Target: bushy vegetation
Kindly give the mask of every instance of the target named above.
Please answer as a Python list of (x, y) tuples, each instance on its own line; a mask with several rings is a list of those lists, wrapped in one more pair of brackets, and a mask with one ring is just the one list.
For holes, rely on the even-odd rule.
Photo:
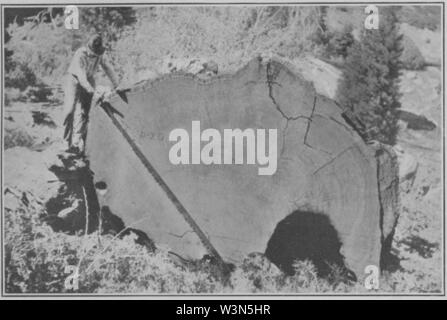
[[(17, 87), (23, 90), (28, 86), (38, 86), (42, 83), (55, 86), (59, 85), (74, 51), (94, 32), (101, 32), (108, 41), (112, 60), (121, 77), (132, 83), (136, 82), (145, 74), (157, 74), (166, 72), (166, 64), (177, 59), (188, 61), (199, 58), (212, 59), (218, 64), (220, 71), (235, 70), (257, 55), (277, 54), (284, 57), (293, 58), (308, 53), (331, 58), (346, 58), (350, 47), (354, 42), (353, 32), (354, 22), (346, 21), (346, 16), (354, 16), (356, 21), (362, 21), (364, 13), (356, 8), (338, 9), (322, 7), (281, 7), (277, 6), (249, 7), (164, 7), (156, 6), (136, 9), (129, 7), (100, 8), (80, 7), (80, 30), (66, 30), (63, 23), (62, 10), (44, 10), (34, 19), (11, 23), (7, 28), (8, 41), (6, 45), (7, 70), (5, 76), (6, 86)], [(432, 17), (434, 7), (406, 7), (396, 9), (400, 18), (404, 20), (420, 15)], [(410, 44), (405, 54), (411, 65), (420, 65), (419, 56)], [(326, 24), (330, 17), (332, 25), (336, 20), (336, 26)]]
[[(178, 59), (190, 60), (200, 58), (213, 59), (218, 65), (220, 70), (235, 70), (256, 55), (273, 53), (289, 58), (294, 58), (305, 53), (312, 53), (326, 57), (346, 57), (348, 48), (354, 43), (352, 28), (357, 27), (364, 18), (362, 8), (342, 8), (275, 6), (251, 7), (167, 7), (156, 6), (136, 9), (129, 7), (98, 8), (80, 7), (80, 30), (65, 30), (61, 7), (43, 10), (33, 19), (15, 19), (7, 28), (6, 59), (7, 58), (5, 80), (7, 86), (17, 87), (22, 90), (29, 86), (38, 86), (41, 82), (51, 85), (59, 85), (73, 53), (94, 32), (101, 32), (109, 42), (109, 47), (113, 61), (121, 76), (133, 82), (149, 70), (156, 74), (164, 72), (167, 61)], [(406, 6), (394, 8), (400, 21), (418, 25), (430, 23), (439, 25), (440, 15), (436, 6), (426, 6), (420, 7)], [(410, 45), (408, 54), (410, 59), (417, 56)], [(353, 21), (345, 21), (350, 17)]]
[[(6, 192), (5, 219), (5, 259), (6, 293), (68, 293), (72, 292), (95, 293), (227, 293), (280, 293), (324, 292), (361, 290), (361, 286), (344, 283), (340, 274), (334, 269), (333, 276), (328, 279), (318, 278), (317, 273), (312, 264), (306, 261), (297, 262), (295, 266), (296, 272), (294, 276), (287, 276), (260, 254), (250, 255), (232, 272), (227, 282), (222, 281), (215, 267), (206, 261), (197, 261), (186, 264), (180, 263), (166, 250), (162, 248), (153, 253), (145, 247), (135, 243), (135, 238), (132, 234), (123, 238), (111, 235), (85, 234), (72, 235), (54, 232), (50, 227), (42, 222), (45, 214), (40, 203), (27, 192), (25, 197), (21, 192)], [(73, 274), (73, 270), (66, 270), (67, 266), (78, 268), (79, 284), (76, 290), (68, 289), (65, 285), (67, 277)]]
[(361, 34), (361, 39), (349, 48), (344, 66), (343, 77), (338, 89), (337, 99), (342, 106), (350, 110), (365, 126), (365, 136), (389, 144), (394, 145), (398, 129), (397, 122), (397, 109), (400, 107), (398, 81), (401, 66), (400, 57), (402, 51), (401, 44), (401, 37), (398, 33), (397, 21), (393, 10), (381, 9), (379, 30), (370, 30), (364, 29)]
[(10, 60), (6, 62), (5, 71), (6, 69), (5, 78), (5, 83), (8, 87), (17, 88), (21, 90), (25, 90), (29, 86), (35, 85), (37, 81), (36, 77), (33, 71), (29, 68), (27, 63), (24, 61), (15, 60), (17, 61)]
[[(345, 59), (347, 55), (347, 50), (354, 42), (354, 38), (353, 33), (355, 22), (351, 21), (345, 21), (341, 22), (342, 28), (336, 23), (337, 27), (331, 24), (335, 21), (342, 20), (347, 12), (348, 8), (338, 8), (334, 7), (330, 8), (321, 5), (320, 10), (320, 19), (319, 21), (320, 27), (313, 36), (312, 39), (318, 47), (319, 51), (317, 51), (318, 55), (323, 58), (332, 60), (332, 62), (338, 58)], [(352, 20), (358, 20), (359, 14), (358, 10), (348, 10), (350, 17), (357, 17)]]
[[(122, 293), (146, 294), (173, 293), (281, 293), (286, 294), (309, 293), (347, 293), (410, 292), (439, 292), (438, 281), (418, 272), (406, 272), (402, 270), (384, 273), (380, 280), (380, 290), (367, 291), (361, 282), (355, 283), (347, 283), (340, 270), (335, 267), (328, 278), (319, 278), (314, 266), (308, 261), (295, 261), (295, 274), (291, 276), (286, 275), (259, 253), (249, 254), (231, 273), (227, 282), (223, 281), (215, 266), (206, 261), (193, 261), (186, 264), (173, 257), (167, 249), (158, 249), (153, 252), (135, 242), (136, 236), (132, 234), (121, 238), (116, 235), (83, 234), (71, 235), (55, 232), (43, 222), (46, 215), (41, 202), (28, 192), (6, 189), (4, 218), (5, 238), (5, 289), (7, 293)], [(66, 288), (66, 284), (74, 284), (66, 279), (78, 268), (78, 288)], [(72, 265), (75, 269), (66, 269)]]
[(29, 19), (20, 24), (15, 20), (6, 29), (9, 39), (5, 46), (6, 54), (6, 68), (5, 85), (24, 89), (28, 86), (34, 86), (43, 83), (50, 85), (57, 85), (61, 83), (61, 79), (67, 68), (74, 51), (84, 43), (93, 32), (100, 32), (108, 39), (114, 40), (126, 26), (134, 22), (133, 8), (80, 8), (80, 30), (67, 30), (64, 26), (64, 18), (60, 13), (53, 17), (50, 9), (41, 11), (34, 19)]
[(347, 27), (342, 31), (331, 31), (327, 30), (320, 32), (318, 32), (314, 39), (316, 44), (319, 44), (321, 49), (320, 56), (327, 59), (335, 59), (340, 58), (345, 59), (348, 53), (348, 49), (352, 46), (355, 40), (352, 34), (352, 27)]
[(50, 20), (26, 21), (21, 25), (17, 23), (10, 24), (7, 29), (10, 38), (5, 48), (10, 52), (7, 85), (12, 86), (28, 84), (33, 85), (36, 80), (51, 84), (59, 84), (74, 51), (94, 32), (101, 32), (109, 41), (109, 45), (114, 64), (121, 76), (132, 81), (136, 79), (136, 75), (149, 69), (156, 73), (162, 72), (167, 60), (179, 59), (212, 58), (219, 66), (219, 70), (236, 69), (257, 55), (273, 53), (292, 58), (314, 49), (314, 44), (309, 38), (319, 29), (319, 10), (315, 7), (162, 7), (161, 6), (135, 9), (129, 8), (80, 8), (80, 30), (65, 30), (62, 15), (57, 15)]

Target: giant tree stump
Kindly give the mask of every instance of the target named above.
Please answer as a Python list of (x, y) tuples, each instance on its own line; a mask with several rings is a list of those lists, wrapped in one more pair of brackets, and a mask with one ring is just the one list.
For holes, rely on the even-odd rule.
[[(346, 120), (340, 107), (326, 97), (317, 94), (312, 84), (306, 81), (288, 65), (275, 60), (265, 62), (255, 59), (233, 75), (224, 75), (208, 80), (202, 80), (190, 75), (172, 75), (138, 84), (128, 95), (127, 104), (118, 97), (111, 99), (111, 105), (122, 115), (116, 118), (127, 130), (225, 260), (235, 263), (251, 252), (265, 252), (273, 233), (284, 232), (284, 242), (295, 246), (297, 241), (306, 242), (306, 237), (282, 229), (291, 226), (287, 219), (293, 213), (305, 211), (326, 217), (326, 226), (320, 226), (318, 220), (294, 219), (304, 234), (316, 234), (323, 243), (329, 226), (341, 244), (333, 248), (343, 257), (345, 265), (359, 276), (363, 276), (366, 265), (380, 265), (382, 244), (390, 235), (396, 220), (397, 204), (395, 161), (378, 148), (367, 145)], [(87, 149), (96, 181), (104, 181), (108, 187), (102, 203), (107, 206), (129, 226), (143, 230), (158, 244), (166, 244), (173, 251), (187, 258), (201, 258), (206, 251), (195, 234), (144, 167), (102, 109), (96, 106), (91, 112)], [(256, 165), (172, 165), (167, 157), (173, 142), (168, 141), (169, 133), (176, 128), (183, 128), (190, 132), (193, 120), (201, 121), (201, 129), (214, 128), (220, 130), (231, 128), (278, 129), (278, 169), (273, 176), (259, 176)], [(311, 247), (318, 254), (327, 252), (316, 246)], [(378, 163), (389, 163), (383, 170)], [(383, 207), (380, 199), (386, 199), (387, 203)]]

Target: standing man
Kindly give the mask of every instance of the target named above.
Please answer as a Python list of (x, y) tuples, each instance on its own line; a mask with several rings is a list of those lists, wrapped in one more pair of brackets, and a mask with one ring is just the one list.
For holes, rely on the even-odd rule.
[(89, 39), (87, 46), (79, 48), (75, 53), (68, 69), (68, 73), (65, 86), (64, 111), (64, 139), (67, 144), (67, 152), (73, 153), (79, 155), (83, 155), (85, 150), (85, 142), (87, 134), (88, 117), (93, 96), (95, 92), (95, 83), (94, 76), (100, 64), (111, 81), (115, 90), (118, 88), (118, 80), (104, 54), (105, 50), (101, 36), (97, 34)]

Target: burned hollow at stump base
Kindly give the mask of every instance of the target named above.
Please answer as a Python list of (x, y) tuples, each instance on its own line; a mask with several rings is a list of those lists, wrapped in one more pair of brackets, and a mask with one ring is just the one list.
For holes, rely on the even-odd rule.
[(279, 222), (268, 242), (265, 254), (268, 258), (288, 275), (292, 275), (295, 273), (294, 262), (308, 260), (313, 263), (319, 276), (325, 277), (329, 276), (334, 268), (338, 268), (344, 273), (352, 273), (345, 267), (344, 258), (340, 253), (340, 249), (342, 244), (335, 229), (326, 215), (309, 211), (303, 211), (297, 210)]

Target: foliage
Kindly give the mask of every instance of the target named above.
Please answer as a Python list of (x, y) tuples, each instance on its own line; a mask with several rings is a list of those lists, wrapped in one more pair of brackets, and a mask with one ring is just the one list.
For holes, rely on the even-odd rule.
[(125, 31), (114, 47), (113, 55), (116, 67), (125, 78), (132, 83), (139, 80), (141, 74), (150, 71), (161, 74), (166, 72), (166, 64), (171, 61), (180, 60), (191, 61), (195, 59), (211, 59), (217, 63), (220, 71), (226, 72), (237, 69), (255, 56), (268, 55), (273, 53), (291, 58), (312, 50), (313, 44), (309, 37), (318, 29), (318, 10), (314, 7), (252, 7), (248, 8), (242, 7), (154, 7), (139, 10), (137, 16), (137, 22), (132, 28)]
[(119, 39), (121, 35), (121, 31), (127, 26), (129, 26), (136, 22), (136, 14), (134, 9), (130, 7), (84, 7), (80, 9), (80, 25), (87, 30), (87, 34), (98, 33), (102, 34), (106, 41), (107, 42), (115, 41)]
[(346, 58), (348, 53), (348, 49), (352, 46), (354, 42), (354, 38), (352, 34), (352, 28), (348, 26), (342, 31), (324, 31), (318, 32), (314, 38), (316, 44), (319, 44), (323, 48), (322, 57), (325, 58), (339, 57)]
[(107, 8), (98, 8), (83, 7), (79, 8), (80, 18), (79, 30), (67, 30), (64, 26), (64, 18), (60, 13), (54, 17), (50, 15), (51, 19), (47, 19), (47, 10), (43, 10), (36, 18), (19, 23), (15, 21), (8, 26), (6, 30), (10, 40), (5, 45), (7, 55), (6, 86), (17, 87), (23, 89), (30, 85), (34, 86), (43, 82), (50, 85), (61, 84), (61, 79), (67, 68), (74, 51), (87, 41), (88, 37), (95, 32), (100, 32), (109, 40), (115, 40), (120, 35), (119, 31), (129, 24), (134, 22), (134, 13), (132, 8), (111, 7)]
[(31, 85), (35, 85), (37, 81), (36, 77), (33, 71), (29, 68), (27, 63), (22, 61), (14, 61), (10, 58), (6, 58), (5, 69), (5, 85), (8, 87), (17, 88), (21, 90), (25, 90), (27, 86)]
[(337, 99), (342, 106), (350, 110), (365, 124), (367, 135), (371, 138), (391, 145), (395, 143), (397, 131), (397, 110), (400, 106), (399, 99), (398, 81), (401, 64), (399, 60), (402, 51), (401, 46), (401, 37), (398, 32), (394, 10), (382, 10), (379, 30), (363, 30), (360, 41), (353, 44), (348, 53), (344, 67), (343, 78), (338, 88)]
[(331, 38), (329, 42), (329, 52), (335, 54), (333, 55), (341, 56), (346, 59), (348, 49), (351, 47), (354, 42), (354, 38), (352, 34), (352, 30), (348, 29), (343, 32), (338, 32), (334, 34)]
[(407, 36), (404, 36), (402, 41), (403, 49), (401, 57), (402, 65), (405, 69), (414, 70), (419, 70), (423, 68), (425, 64), (425, 60), (422, 54), (412, 39)]
[(39, 220), (38, 206), (30, 207), (22, 203), (14, 210), (6, 209), (5, 216), (6, 244), (5, 248), (6, 282), (6, 291), (10, 293), (18, 293), (23, 292), (34, 293), (38, 292), (55, 293), (74, 292), (65, 288), (65, 282), (70, 273), (65, 273), (66, 266), (74, 266), (79, 268), (79, 288), (75, 292), (118, 292), (135, 293), (143, 290), (147, 293), (154, 292), (160, 293), (167, 292), (208, 292), (222, 286), (212, 279), (210, 275), (199, 271), (195, 272), (189, 272), (173, 263), (169, 258), (167, 252), (149, 253), (146, 248), (136, 244), (131, 236), (120, 239), (109, 235), (98, 238), (97, 233), (86, 236), (70, 235), (54, 232)]
[[(100, 235), (94, 233), (87, 235), (71, 235), (55, 232), (41, 221), (45, 214), (39, 201), (31, 193), (5, 188), (5, 292), (10, 293), (141, 293), (147, 294), (172, 293), (274, 293), (292, 294), (301, 293), (363, 293), (368, 293), (361, 283), (347, 283), (340, 270), (334, 267), (331, 275), (328, 279), (319, 278), (314, 266), (308, 261), (296, 261), (294, 265), (295, 271), (294, 276), (287, 276), (271, 263), (261, 254), (251, 254), (233, 270), (227, 283), (221, 282), (209, 264), (202, 262), (185, 264), (173, 258), (169, 251), (163, 248), (151, 253), (147, 248), (135, 243), (135, 236), (131, 234), (123, 238), (110, 235)], [(386, 274), (380, 279), (381, 289), (387, 292), (418, 292), (422, 290), (429, 292), (438, 291), (437, 279), (427, 278), (422, 274), (398, 271)], [(79, 271), (79, 287), (74, 290), (66, 288), (65, 283), (68, 276), (72, 274), (74, 270), (66, 270), (67, 265), (77, 267)]]
[[(94, 293), (240, 293), (268, 293), (325, 292), (359, 290), (359, 287), (343, 283), (336, 275), (329, 281), (318, 277), (314, 267), (310, 262), (304, 261), (295, 263), (296, 274), (292, 276), (285, 275), (260, 254), (248, 257), (232, 272), (228, 283), (223, 283), (207, 262), (180, 263), (165, 249), (158, 249), (155, 253), (142, 246), (135, 243), (135, 238), (132, 234), (121, 239), (117, 236), (92, 234), (88, 235), (71, 235), (55, 232), (41, 221), (45, 214), (38, 200), (29, 193), (25, 196), (19, 192), (6, 192), (5, 207), (5, 267), (6, 293), (69, 293), (73, 292)], [(65, 281), (72, 271), (66, 273), (66, 265), (78, 267), (79, 273), (79, 286), (77, 291), (65, 288)]]
[[(18, 66), (25, 66), (36, 79), (52, 85), (59, 84), (74, 51), (94, 32), (101, 32), (109, 41), (109, 47), (114, 65), (121, 76), (134, 81), (139, 73), (149, 70), (162, 74), (167, 60), (204, 58), (214, 60), (219, 66), (219, 70), (236, 69), (255, 56), (263, 54), (274, 53), (292, 58), (315, 49), (310, 37), (319, 27), (319, 10), (315, 7), (214, 7), (210, 6), (196, 7), (172, 7), (159, 6), (134, 9), (128, 7), (96, 8), (80, 8), (80, 29), (76, 31), (64, 29), (62, 15), (57, 15), (50, 20), (26, 21), (22, 25), (15, 22), (9, 25), (7, 29), (10, 38), (5, 48), (11, 52), (9, 62)], [(20, 83), (24, 86), (34, 84), (33, 82), (10, 73), (7, 85), (14, 86)]]
[(15, 23), (8, 26), (7, 31), (11, 37), (10, 41), (5, 45), (6, 49), (13, 52), (9, 58), (12, 64), (19, 67), (26, 66), (28, 73), (32, 75), (32, 79), (38, 79), (33, 81), (28, 81), (23, 77), (14, 77), (14, 74), (8, 74), (9, 78), (6, 84), (11, 86), (15, 86), (15, 82), (23, 81), (20, 88), (30, 85), (34, 85), (37, 80), (51, 83), (55, 80), (59, 82), (60, 80), (59, 76), (66, 70), (68, 62), (72, 52), (72, 44), (76, 37), (63, 27), (56, 27), (50, 23), (45, 23), (25, 22), (22, 27)]

